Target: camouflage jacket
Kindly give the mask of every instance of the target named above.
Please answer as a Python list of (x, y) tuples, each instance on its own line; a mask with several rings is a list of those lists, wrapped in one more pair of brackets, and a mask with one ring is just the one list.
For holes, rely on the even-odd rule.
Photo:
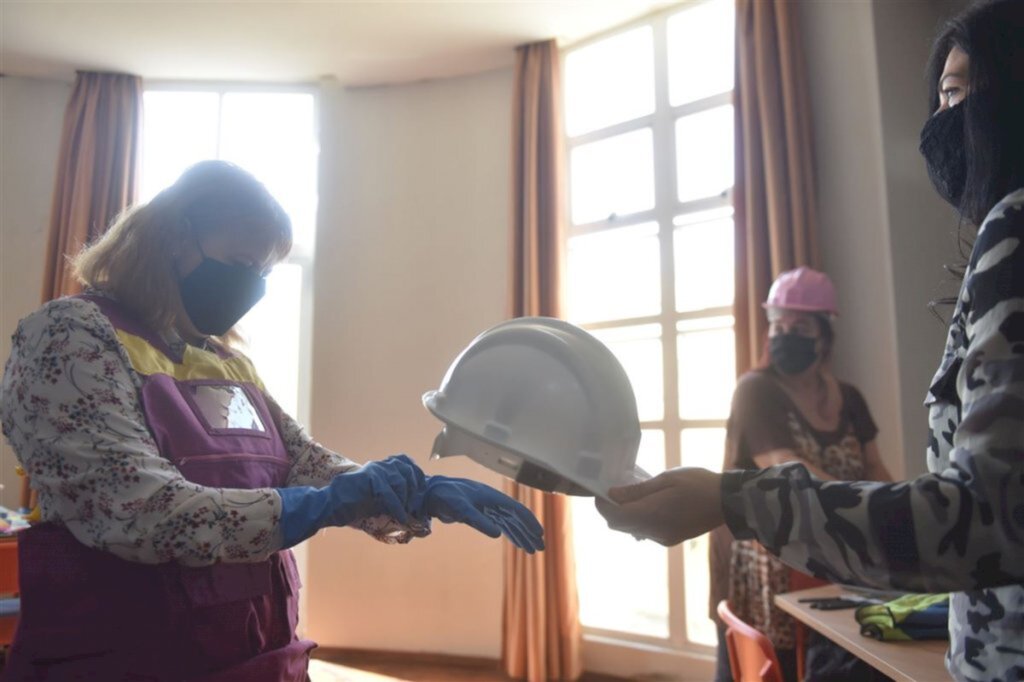
[(947, 667), (955, 680), (985, 682), (1024, 680), (1024, 188), (1009, 195), (992, 210), (979, 231), (950, 325), (943, 359), (927, 394), (931, 435), (926, 453), (929, 473), (902, 483), (822, 482), (811, 477), (799, 463), (757, 471), (728, 472), (723, 479), (723, 505), (729, 527), (737, 538), (755, 538), (794, 567), (835, 582), (920, 592), (952, 592)]

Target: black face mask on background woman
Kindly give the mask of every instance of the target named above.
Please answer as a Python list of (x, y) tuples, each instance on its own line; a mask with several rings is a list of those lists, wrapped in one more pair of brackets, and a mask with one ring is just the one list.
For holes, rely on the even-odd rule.
[(224, 263), (204, 255), (202, 263), (179, 282), (179, 290), (185, 311), (197, 330), (204, 334), (219, 336), (227, 332), (265, 295), (266, 279), (250, 267)]
[(817, 353), (815, 347), (817, 339), (795, 334), (779, 334), (769, 338), (769, 352), (772, 365), (781, 373), (785, 375), (796, 375), (802, 373), (812, 366), (817, 359)]
[(956, 208), (960, 207), (966, 183), (967, 172), (965, 146), (964, 107), (962, 103), (932, 115), (925, 124), (921, 132), (919, 149), (925, 159), (929, 176), (939, 195)]

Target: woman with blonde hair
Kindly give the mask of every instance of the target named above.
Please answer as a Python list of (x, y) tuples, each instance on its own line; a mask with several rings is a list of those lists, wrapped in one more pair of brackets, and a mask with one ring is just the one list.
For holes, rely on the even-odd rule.
[(404, 454), (360, 466), (313, 441), (270, 397), (251, 362), (231, 346), (234, 324), (264, 295), (267, 271), (291, 249), (290, 220), (268, 191), (246, 171), (225, 162), (207, 161), (192, 167), (150, 202), (131, 210), (73, 263), (87, 293), (50, 302), (20, 322), (3, 377), (0, 407), (4, 432), (37, 492), (43, 521), (19, 535), (21, 616), (2, 679), (201, 680), (304, 681), (311, 642), (296, 638), (298, 577), (289, 548), (326, 526), (354, 526), (387, 543), (403, 543), (430, 533), (430, 518), (466, 523), (495, 538), (503, 534), (529, 553), (542, 548), (542, 529), (529, 511), (501, 493), (474, 481), (427, 476)]

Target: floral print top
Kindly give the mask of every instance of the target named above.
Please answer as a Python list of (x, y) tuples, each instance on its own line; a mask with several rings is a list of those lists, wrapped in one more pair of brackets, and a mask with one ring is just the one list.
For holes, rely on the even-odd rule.
[[(233, 489), (205, 487), (188, 481), (170, 461), (162, 457), (147, 426), (138, 395), (143, 380), (132, 367), (111, 323), (94, 303), (77, 297), (51, 301), (19, 323), (0, 386), (0, 419), (5, 435), (39, 495), (41, 520), (63, 525), (82, 543), (134, 562), (153, 563), (172, 561), (194, 566), (225, 562), (261, 561), (283, 547), (280, 529), (281, 499), (274, 489)], [(357, 469), (359, 465), (313, 441), (297, 422), (269, 401), (291, 461), (287, 486), (325, 486), (334, 476)], [(391, 518), (381, 517), (364, 521), (359, 527), (385, 543), (401, 543), (429, 533), (429, 525), (403, 526)]]

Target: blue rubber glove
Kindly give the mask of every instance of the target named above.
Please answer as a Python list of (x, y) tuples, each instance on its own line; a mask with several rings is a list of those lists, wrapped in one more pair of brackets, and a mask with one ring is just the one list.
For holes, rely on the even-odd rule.
[(344, 526), (378, 516), (389, 516), (403, 524), (408, 524), (411, 517), (410, 511), (413, 498), (422, 493), (427, 479), (420, 468), (407, 455), (398, 455), (379, 461), (369, 462), (357, 470), (338, 475), (325, 488), (303, 487), (289, 487), (276, 489), (282, 500), (281, 525), (285, 548), (296, 545), (326, 526)]
[(544, 549), (543, 528), (531, 511), (514, 499), (484, 484), (470, 480), (440, 476), (429, 476), (423, 490), (413, 501), (412, 511), (416, 517), (435, 517), (445, 523), (462, 522), (495, 539), (503, 534), (518, 547), (531, 554)]

